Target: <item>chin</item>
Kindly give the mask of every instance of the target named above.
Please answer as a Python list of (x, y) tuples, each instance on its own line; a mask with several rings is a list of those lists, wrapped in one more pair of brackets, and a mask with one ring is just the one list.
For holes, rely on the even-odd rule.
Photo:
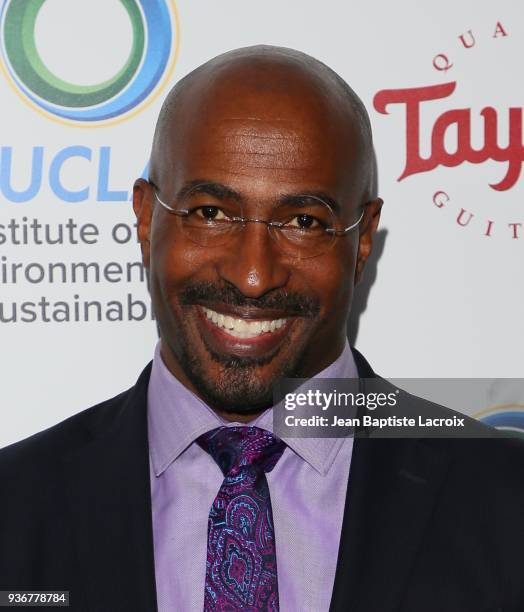
[(203, 372), (197, 367), (193, 367), (189, 375), (193, 384), (204, 396), (210, 406), (223, 412), (249, 415), (258, 413), (273, 405), (273, 383), (276, 378), (272, 376), (268, 382), (256, 374), (259, 367), (253, 366), (245, 367), (220, 367), (217, 372), (217, 367), (212, 368), (216, 373), (210, 375), (210, 371)]
[(248, 415), (259, 413), (273, 405), (273, 387), (277, 379), (288, 374), (279, 363), (288, 361), (277, 353), (258, 360), (250, 357), (239, 357), (232, 355), (218, 355), (203, 345), (203, 354), (184, 352), (180, 365), (197, 391), (210, 406), (225, 413)]

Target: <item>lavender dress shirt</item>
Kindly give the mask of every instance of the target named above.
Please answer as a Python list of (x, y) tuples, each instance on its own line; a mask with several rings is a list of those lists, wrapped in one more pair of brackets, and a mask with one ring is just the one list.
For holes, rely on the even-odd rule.
[[(223, 476), (217, 464), (195, 441), (202, 434), (221, 425), (240, 425), (224, 421), (171, 374), (163, 362), (157, 344), (148, 391), (148, 430), (150, 458), (154, 551), (157, 597), (159, 612), (199, 612), (203, 611), (207, 541), (207, 522), (210, 507), (222, 483)], [(287, 446), (277, 465), (267, 476), (274, 519), (280, 608), (281, 612), (328, 612), (333, 587), (353, 442), (353, 438), (284, 438)], [(347, 342), (343, 352), (331, 365), (316, 376), (325, 378), (358, 377), (350, 347)], [(269, 408), (249, 424), (272, 431), (272, 414)]]

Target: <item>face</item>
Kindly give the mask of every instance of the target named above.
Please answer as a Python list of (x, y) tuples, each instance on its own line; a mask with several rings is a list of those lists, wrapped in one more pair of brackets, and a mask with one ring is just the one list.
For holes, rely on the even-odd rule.
[[(182, 220), (157, 203), (152, 185), (140, 179), (135, 184), (134, 199), (144, 263), (149, 272), (151, 296), (160, 331), (163, 361), (176, 377), (225, 417), (244, 421), (273, 404), (272, 389), (279, 376), (312, 376), (335, 360), (343, 349), (353, 288), (371, 248), (371, 236), (378, 222), (380, 200), (369, 204), (358, 228), (343, 237), (337, 237), (327, 251), (315, 257), (297, 257), (279, 246), (263, 223), (246, 223), (232, 238), (206, 247), (183, 230)], [(321, 194), (339, 208), (335, 214), (341, 228), (353, 224), (362, 209), (362, 163), (358, 131), (340, 108), (327, 108), (304, 84), (291, 84), (286, 80), (285, 95), (276, 88), (266, 92), (258, 91), (243, 78), (229, 79), (227, 87), (193, 91), (190, 105), (183, 101), (162, 137), (161, 156), (156, 150), (150, 176), (162, 201), (173, 206), (191, 206), (192, 210), (219, 218), (230, 209), (241, 210), (244, 217), (271, 220), (282, 210), (283, 202), (297, 202), (297, 196)], [(304, 219), (295, 218), (290, 224), (302, 223)]]

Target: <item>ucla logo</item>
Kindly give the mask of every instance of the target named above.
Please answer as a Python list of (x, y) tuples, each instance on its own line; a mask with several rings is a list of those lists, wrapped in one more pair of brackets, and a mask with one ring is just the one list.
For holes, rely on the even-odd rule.
[(85, 127), (105, 125), (126, 119), (139, 112), (157, 96), (169, 80), (175, 63), (178, 50), (178, 22), (175, 3), (170, 0), (119, 0), (127, 15), (131, 26), (132, 38), (131, 49), (125, 63), (111, 77), (94, 84), (83, 85), (70, 82), (53, 73), (43, 61), (34, 37), (39, 13), (47, 0), (3, 0), (0, 21), (1, 46), (3, 70), (10, 83), (33, 108), (58, 121)]

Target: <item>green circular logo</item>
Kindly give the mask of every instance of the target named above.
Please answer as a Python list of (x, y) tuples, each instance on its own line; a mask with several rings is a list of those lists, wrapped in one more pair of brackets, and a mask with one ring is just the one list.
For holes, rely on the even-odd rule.
[(176, 14), (174, 4), (171, 11), (166, 0), (120, 0), (128, 15), (132, 30), (132, 43), (130, 52), (122, 68), (110, 78), (94, 85), (80, 85), (68, 82), (56, 76), (44, 64), (35, 44), (35, 26), (38, 14), (46, 0), (4, 0), (1, 17), (2, 50), (5, 66), (16, 87), (32, 102), (45, 111), (59, 118), (80, 122), (101, 122), (127, 113), (148, 97), (174, 62), (176, 44)]

